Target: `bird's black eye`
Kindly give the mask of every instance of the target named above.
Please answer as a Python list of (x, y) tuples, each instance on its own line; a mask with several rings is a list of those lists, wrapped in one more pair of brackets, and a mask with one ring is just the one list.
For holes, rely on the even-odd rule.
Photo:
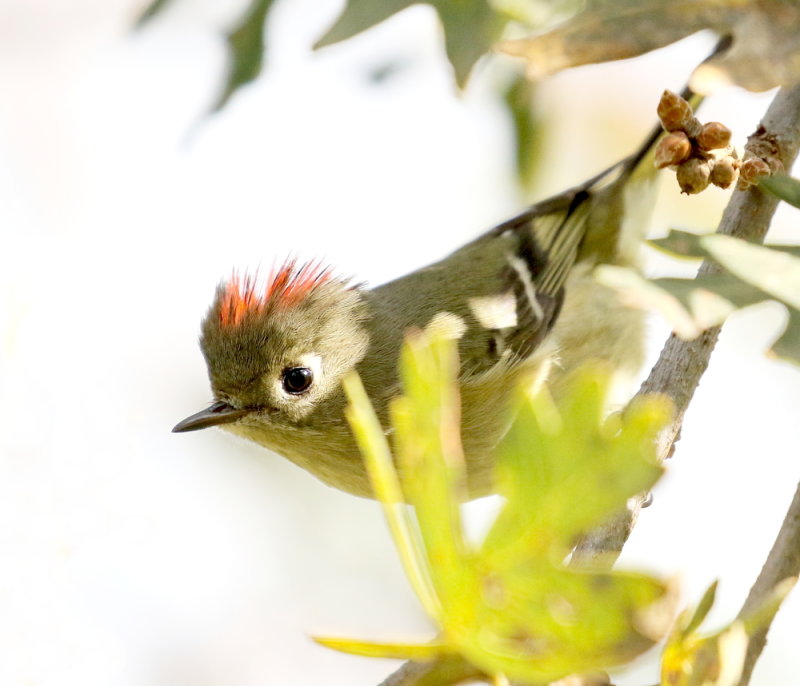
[(287, 368), (283, 373), (283, 387), (286, 392), (292, 394), (300, 394), (306, 391), (311, 385), (313, 381), (313, 373), (311, 369), (304, 367), (295, 367), (293, 368)]

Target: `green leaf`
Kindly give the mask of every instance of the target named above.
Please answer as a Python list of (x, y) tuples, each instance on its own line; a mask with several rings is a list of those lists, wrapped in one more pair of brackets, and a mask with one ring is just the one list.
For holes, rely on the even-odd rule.
[(751, 243), (725, 235), (714, 234), (701, 237), (701, 244), (720, 265), (744, 281), (753, 285), (783, 303), (797, 309), (800, 308), (800, 258), (777, 249)]
[(212, 108), (212, 112), (219, 111), (239, 88), (252, 81), (260, 74), (263, 64), (265, 23), (267, 14), (274, 0), (252, 0), (251, 4), (241, 20), (226, 36), (226, 40), (230, 54), (230, 64), (223, 90)]
[(444, 32), (446, 53), (454, 69), (457, 83), (461, 88), (465, 85), (471, 70), (475, 63), (499, 37), (508, 20), (495, 11), (487, 0), (348, 0), (346, 7), (335, 23), (315, 44), (315, 49), (334, 44), (352, 37), (382, 22), (398, 12), (420, 2), (433, 6), (439, 16)]
[(144, 10), (139, 16), (135, 24), (135, 28), (140, 28), (156, 16), (161, 13), (172, 0), (153, 0)]
[(560, 560), (570, 551), (579, 536), (623, 508), (629, 498), (650, 488), (661, 475), (662, 469), (655, 459), (655, 437), (670, 417), (670, 406), (665, 399), (648, 398), (628, 408), (624, 414), (604, 418), (609, 380), (607, 371), (592, 369), (571, 378), (558, 410), (546, 393), (523, 393), (514, 423), (498, 448), (496, 473), (499, 492), (506, 497), (506, 505), (484, 543), (483, 553), (497, 560), (536, 554)]
[[(700, 259), (712, 257), (703, 242), (705, 237), (714, 234), (698, 234), (672, 229), (666, 237), (648, 241), (649, 245), (673, 256), (691, 259)], [(800, 258), (800, 245), (780, 245), (774, 244), (765, 247), (792, 255)]]
[(726, 236), (715, 235), (704, 237), (703, 244), (716, 261), (743, 281), (753, 286), (768, 297), (773, 298), (786, 305), (789, 311), (789, 321), (786, 328), (772, 348), (772, 353), (800, 364), (800, 256), (797, 245), (788, 250), (775, 246), (768, 247), (753, 244)]
[(762, 178), (758, 185), (764, 188), (777, 197), (795, 207), (800, 209), (800, 180), (784, 175), (776, 175)]
[(647, 241), (648, 245), (675, 257), (681, 257), (689, 259), (703, 259), (708, 257), (707, 251), (703, 248), (700, 240), (703, 234), (698, 234), (672, 229), (666, 237)]
[(510, 82), (502, 92), (503, 101), (511, 118), (515, 138), (516, 166), (518, 179), (523, 188), (529, 188), (533, 185), (541, 151), (541, 123), (534, 113), (533, 104), (535, 84), (522, 73), (515, 73)]
[(650, 280), (634, 269), (607, 265), (599, 266), (595, 273), (598, 281), (619, 291), (627, 304), (660, 312), (672, 326), (676, 334), (685, 339), (695, 338), (705, 329), (722, 324), (729, 315), (738, 309), (775, 298), (787, 307), (789, 318), (785, 329), (770, 349), (775, 356), (800, 364), (800, 298), (797, 294), (800, 282), (800, 246), (762, 246), (719, 234), (697, 235), (673, 230), (666, 238), (650, 242), (656, 247), (681, 257), (714, 259), (728, 272), (701, 275), (693, 279), (662, 278)]

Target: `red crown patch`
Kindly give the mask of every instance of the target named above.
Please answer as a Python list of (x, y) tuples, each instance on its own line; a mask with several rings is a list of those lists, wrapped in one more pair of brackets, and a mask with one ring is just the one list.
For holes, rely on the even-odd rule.
[(277, 269), (273, 268), (263, 289), (258, 284), (258, 275), (246, 274), (242, 277), (235, 273), (225, 285), (220, 299), (219, 318), (222, 327), (237, 326), (249, 315), (263, 312), (268, 304), (278, 307), (288, 307), (298, 304), (318, 286), (330, 280), (332, 276), (330, 267), (323, 267), (319, 261), (309, 261), (298, 265), (296, 258), (289, 258)]

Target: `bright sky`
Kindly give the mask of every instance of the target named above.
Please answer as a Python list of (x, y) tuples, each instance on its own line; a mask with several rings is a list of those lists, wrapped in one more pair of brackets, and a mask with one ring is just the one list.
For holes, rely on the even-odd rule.
[[(236, 13), (222, 3), (175, 0), (176, 8), (141, 34), (126, 32), (138, 3), (131, 0), (6, 0), (0, 7), (0, 216), (4, 248), (0, 256), (0, 609), (0, 683), (15, 686), (249, 686), (276, 684), (376, 685), (391, 669), (391, 663), (343, 656), (312, 644), (309, 633), (392, 639), (427, 637), (431, 632), (403, 577), (376, 504), (332, 491), (278, 457), (216, 431), (172, 436), (170, 426), (210, 400), (196, 333), (215, 286), (234, 267), (268, 265), (290, 252), (325, 258), (344, 272), (374, 284), (424, 264), (519, 210), (503, 113), (492, 100), (485, 68), (463, 98), (454, 94), (432, 13), (417, 6), (354, 42), (312, 55), (308, 47), (337, 13), (337, 1), (278, 2), (270, 23), (268, 72), (214, 119), (201, 118), (216, 91), (225, 60), (218, 29)], [(717, 623), (733, 617), (767, 553), (798, 480), (796, 418), (800, 400), (799, 370), (760, 354), (785, 315), (769, 303), (732, 318), (691, 410), (674, 461), (625, 552), (625, 563), (680, 575), (687, 601), (696, 600), (711, 580), (722, 577)], [(632, 150), (651, 124), (658, 95), (664, 87), (677, 88), (710, 45), (702, 40), (642, 61), (574, 71), (542, 85), (543, 112), (549, 120), (548, 169), (537, 196), (577, 182)], [(781, 613), (753, 685), (794, 683), (800, 673), (800, 602), (796, 595)], [(660, 226), (713, 227), (726, 194), (713, 192), (702, 202), (667, 193), (660, 206)], [(768, 102), (729, 91), (711, 102), (703, 117), (724, 119), (743, 141)], [(783, 210), (780, 241), (796, 240), (797, 215)], [(618, 680), (622, 686), (654, 682), (650, 664)], [(400, 70), (378, 86), (369, 82), (372, 70), (396, 61)], [(667, 333), (662, 322), (653, 321), (653, 355)], [(486, 500), (471, 507), (477, 520), (494, 505)], [(681, 270), (660, 260), (652, 268)]]

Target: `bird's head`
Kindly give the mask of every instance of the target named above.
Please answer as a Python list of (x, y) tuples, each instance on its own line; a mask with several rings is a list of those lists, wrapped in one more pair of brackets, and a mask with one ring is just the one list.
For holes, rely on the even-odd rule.
[(335, 277), (318, 263), (299, 264), (289, 259), (261, 285), (257, 277), (236, 275), (218, 287), (215, 298), (203, 322), (200, 343), (207, 365), (215, 402), (208, 408), (180, 422), (172, 431), (181, 432), (242, 421), (276, 427), (296, 426), (307, 422), (322, 402), (340, 393), (340, 379), (366, 354), (369, 336), (361, 325), (365, 315), (365, 307), (359, 290), (349, 286), (346, 280)]

